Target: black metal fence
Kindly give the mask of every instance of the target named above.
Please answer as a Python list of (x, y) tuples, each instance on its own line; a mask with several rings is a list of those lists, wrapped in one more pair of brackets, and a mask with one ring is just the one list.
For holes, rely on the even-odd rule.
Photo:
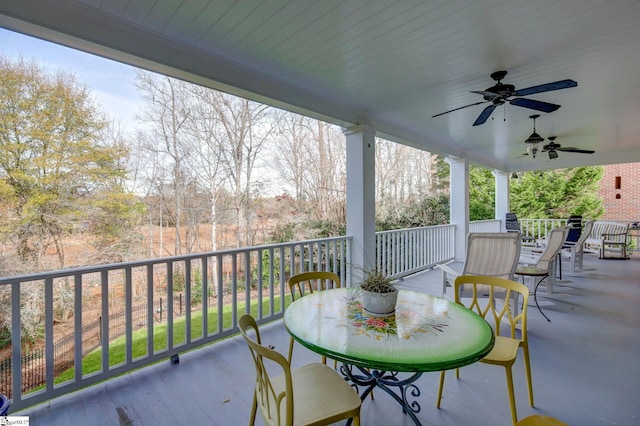
[[(21, 358), (22, 370), (22, 393), (33, 390), (46, 383), (46, 356), (44, 347), (26, 352)], [(75, 338), (74, 334), (70, 334), (54, 342), (54, 355), (53, 360), (55, 376), (70, 368), (74, 365), (74, 356)], [(102, 317), (100, 317), (82, 327), (83, 356), (99, 347), (101, 343)], [(12, 398), (12, 357), (0, 360), (0, 393)], [(127, 318), (123, 310), (109, 315), (109, 339), (117, 339), (125, 334)], [(134, 330), (140, 329), (146, 326), (148, 304), (144, 303), (132, 305), (132, 322)], [(167, 301), (161, 298), (152, 306), (154, 322), (159, 323), (166, 319)], [(174, 311), (176, 316), (184, 316), (184, 305), (181, 293), (174, 300)]]

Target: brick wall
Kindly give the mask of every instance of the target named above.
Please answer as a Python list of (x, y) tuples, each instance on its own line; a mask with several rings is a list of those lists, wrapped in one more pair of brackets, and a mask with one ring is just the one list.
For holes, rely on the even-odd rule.
[[(604, 172), (599, 193), (602, 198), (605, 211), (601, 219), (608, 220), (617, 220), (640, 221), (640, 163), (628, 163), (624, 164), (620, 164), (604, 166)], [(616, 180), (619, 185), (619, 189), (616, 188)]]

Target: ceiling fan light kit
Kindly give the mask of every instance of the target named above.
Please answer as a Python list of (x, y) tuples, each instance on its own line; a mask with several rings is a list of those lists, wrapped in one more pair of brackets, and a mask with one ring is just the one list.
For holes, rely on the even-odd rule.
[(545, 140), (540, 135), (536, 133), (535, 124), (535, 120), (540, 117), (539, 113), (528, 117), (534, 120), (533, 128), (533, 132), (525, 141), (527, 154), (535, 158), (537, 153), (539, 149), (539, 144)]

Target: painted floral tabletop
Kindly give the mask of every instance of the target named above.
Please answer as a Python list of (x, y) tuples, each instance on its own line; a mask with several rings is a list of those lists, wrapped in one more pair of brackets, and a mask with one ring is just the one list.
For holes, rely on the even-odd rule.
[(461, 306), (444, 299), (418, 292), (400, 290), (395, 315), (385, 318), (379, 318), (369, 315), (362, 307), (358, 287), (313, 292), (297, 300), (289, 306), (284, 315), (285, 324), (290, 334), (299, 342), (315, 352), (346, 363), (388, 371), (437, 371), (459, 367), (475, 362), (487, 354), (493, 346), (494, 338), (493, 331), (487, 322), (476, 314)]

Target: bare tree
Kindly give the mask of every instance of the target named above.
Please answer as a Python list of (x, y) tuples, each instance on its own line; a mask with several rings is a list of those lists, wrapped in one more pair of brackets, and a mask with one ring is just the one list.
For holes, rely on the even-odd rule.
[(199, 86), (192, 86), (192, 92), (197, 102), (192, 110), (194, 119), (190, 121), (188, 129), (192, 141), (190, 161), (195, 178), (208, 197), (208, 213), (211, 230), (210, 236), (211, 244), (211, 250), (216, 250), (218, 238), (217, 231), (219, 220), (218, 203), (226, 181), (226, 168), (223, 162), (224, 157), (222, 153), (226, 134), (215, 109), (216, 95), (213, 90)]
[(312, 220), (343, 223), (345, 219), (345, 190), (346, 184), (344, 136), (338, 128), (320, 121), (290, 113), (285, 113), (279, 122), (278, 139), (275, 152), (277, 156), (274, 162), (278, 165), (278, 171), (283, 179), (291, 183), (294, 187), (295, 200), (299, 210), (304, 210)]
[(342, 222), (346, 221), (346, 149), (344, 136), (339, 128), (315, 119), (310, 127), (312, 138), (312, 142), (315, 146), (315, 155), (310, 155), (308, 160), (309, 168), (317, 172), (305, 174), (303, 182), (307, 195), (314, 206), (314, 211), (318, 214), (317, 219), (323, 221), (331, 221)]
[(430, 153), (382, 139), (376, 139), (376, 196), (379, 212), (384, 216), (392, 216), (397, 207), (412, 201), (417, 201), (428, 195), (433, 195), (432, 178), (433, 172), (432, 167), (433, 157)]
[(211, 106), (215, 112), (222, 130), (213, 134), (218, 138), (219, 151), (226, 169), (226, 176), (230, 192), (233, 197), (233, 207), (236, 213), (237, 245), (252, 245), (250, 234), (252, 220), (251, 216), (254, 191), (256, 183), (252, 178), (260, 155), (267, 139), (273, 131), (273, 121), (269, 120), (270, 107), (220, 92), (211, 91), (208, 98)]
[[(185, 163), (189, 153), (185, 125), (190, 116), (192, 107), (188, 83), (171, 78), (139, 70), (136, 77), (136, 85), (146, 103), (138, 118), (148, 124), (144, 137), (144, 148), (155, 154), (155, 158), (159, 162), (158, 171), (166, 167), (171, 172), (168, 176), (172, 187), (173, 213), (173, 222), (175, 226), (175, 241), (174, 254), (181, 254), (183, 246), (181, 234), (183, 211), (183, 197), (186, 191), (188, 179), (188, 170)], [(160, 182), (158, 187), (164, 188), (164, 182)]]

